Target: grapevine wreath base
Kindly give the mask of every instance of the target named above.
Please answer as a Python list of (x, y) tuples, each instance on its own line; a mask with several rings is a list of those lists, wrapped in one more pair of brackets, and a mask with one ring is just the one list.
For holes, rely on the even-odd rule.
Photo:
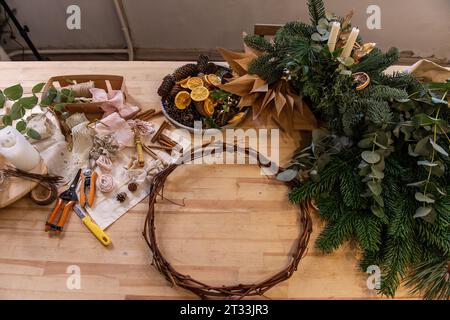
[[(189, 290), (203, 299), (217, 297), (242, 299), (247, 296), (263, 295), (267, 291), (279, 283), (289, 279), (297, 269), (299, 263), (306, 251), (312, 229), (312, 222), (310, 214), (314, 209), (310, 202), (304, 202), (300, 204), (299, 209), (300, 222), (303, 227), (297, 243), (294, 246), (289, 264), (282, 270), (267, 279), (257, 283), (247, 284), (240, 284), (229, 286), (212, 286), (191, 278), (189, 275), (178, 272), (163, 255), (158, 246), (156, 238), (155, 217), (155, 205), (158, 195), (162, 193), (167, 177), (180, 165), (189, 161), (182, 161), (172, 164), (162, 171), (155, 175), (151, 182), (149, 198), (149, 208), (143, 233), (147, 243), (153, 255), (152, 265), (172, 284)], [(270, 166), (270, 162), (263, 156), (254, 150), (249, 148), (243, 148), (236, 145), (230, 145), (222, 142), (217, 149), (217, 143), (211, 153), (214, 154), (216, 150), (222, 153), (231, 151), (236, 152), (241, 152), (248, 156), (254, 156), (257, 160), (259, 167), (266, 167)], [(202, 157), (203, 152), (207, 147), (204, 146), (193, 150), (183, 158), (185, 160), (193, 160)]]

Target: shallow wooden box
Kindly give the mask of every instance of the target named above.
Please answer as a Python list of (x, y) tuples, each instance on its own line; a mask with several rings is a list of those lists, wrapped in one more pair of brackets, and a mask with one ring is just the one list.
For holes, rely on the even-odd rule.
[[(96, 88), (104, 89), (105, 91), (116, 90), (122, 90), (126, 102), (128, 93), (125, 84), (123, 76), (113, 75), (63, 75), (61, 76), (56, 76), (49, 79), (44, 87), (42, 96), (45, 97), (51, 87), (53, 86), (57, 89), (71, 85), (90, 81), (94, 82)], [(105, 102), (93, 102), (91, 103), (71, 103), (65, 104), (64, 111), (70, 114), (77, 113), (84, 113), (89, 120), (94, 121), (102, 118), (104, 113), (102, 106)], [(130, 118), (141, 110), (139, 110), (127, 117)], [(59, 114), (59, 111), (54, 113)]]

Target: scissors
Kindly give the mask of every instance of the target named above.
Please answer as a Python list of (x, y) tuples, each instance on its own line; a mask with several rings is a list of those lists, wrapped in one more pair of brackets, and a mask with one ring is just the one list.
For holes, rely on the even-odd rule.
[[(46, 232), (54, 230), (55, 234), (60, 234), (63, 230), (64, 226), (71, 211), (78, 199), (77, 197), (76, 190), (80, 177), (81, 173), (81, 168), (77, 173), (69, 188), (61, 193), (59, 196), (55, 207), (48, 218), (46, 222), (45, 229)], [(62, 211), (62, 213), (59, 212)]]

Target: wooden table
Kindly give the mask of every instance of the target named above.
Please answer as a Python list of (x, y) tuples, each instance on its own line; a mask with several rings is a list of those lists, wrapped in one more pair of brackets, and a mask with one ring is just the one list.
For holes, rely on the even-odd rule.
[[(178, 202), (185, 202), (184, 208), (164, 201), (157, 206), (157, 228), (160, 246), (175, 267), (198, 279), (217, 284), (229, 284), (256, 281), (276, 271), (286, 263), (288, 253), (299, 232), (297, 209), (288, 203), (286, 187), (261, 176), (258, 169), (253, 165), (193, 166), (178, 167), (168, 182), (164, 196)], [(87, 231), (73, 213), (63, 238), (51, 238), (43, 230), (45, 220), (52, 206), (36, 207), (29, 199), (25, 198), (0, 211), (0, 299), (197, 299), (189, 292), (172, 286), (150, 266), (151, 256), (142, 234), (147, 205), (145, 200), (111, 226), (107, 231), (113, 240), (113, 247), (106, 249)], [(313, 218), (314, 228), (307, 254), (292, 278), (269, 291), (266, 296), (275, 299), (367, 299), (380, 298), (376, 293), (366, 287), (367, 275), (358, 270), (357, 251), (354, 243), (347, 244), (333, 254), (323, 255), (313, 245), (322, 225), (316, 214)], [(156, 91), (161, 79), (182, 63), (178, 62), (0, 62), (0, 89), (20, 82), (26, 89), (55, 75), (70, 74), (116, 74), (125, 76), (129, 94), (145, 108), (160, 108), (160, 101)], [(298, 136), (292, 137), (281, 135), (280, 142), (281, 163), (286, 162), (300, 143)], [(69, 277), (68, 268), (78, 266), (81, 272), (81, 289), (68, 289), (66, 284)], [(406, 290), (400, 290), (396, 298), (408, 298)], [(252, 124), (249, 118), (244, 125), (249, 128)]]

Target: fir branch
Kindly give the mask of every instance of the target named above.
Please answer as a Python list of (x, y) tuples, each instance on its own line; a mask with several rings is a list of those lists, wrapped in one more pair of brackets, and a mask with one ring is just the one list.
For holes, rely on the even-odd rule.
[(312, 34), (316, 31), (316, 27), (308, 25), (302, 22), (296, 21), (286, 23), (282, 28), (280, 28), (277, 32), (275, 36), (275, 42), (278, 46), (282, 46), (286, 44), (300, 40), (309, 40)]
[(258, 35), (246, 35), (244, 39), (244, 43), (249, 47), (258, 51), (263, 52), (273, 52), (273, 45), (270, 41), (263, 37)]
[(352, 209), (356, 209), (360, 208), (361, 204), (361, 195), (363, 192), (363, 185), (359, 176), (350, 170), (341, 173), (340, 187), (340, 191), (342, 195), (342, 199), (344, 204), (348, 207)]
[(380, 73), (386, 69), (398, 60), (399, 56), (399, 52), (397, 48), (391, 48), (388, 52), (382, 53), (379, 49), (375, 49), (368, 55), (362, 59), (359, 63), (354, 65), (352, 69), (353, 72), (364, 72), (368, 73), (372, 77), (376, 77)]
[(367, 111), (367, 117), (369, 121), (380, 127), (385, 126), (387, 126), (391, 124), (393, 120), (393, 115), (389, 106), (386, 102), (382, 101), (372, 100), (372, 102), (368, 108)]
[(292, 189), (289, 195), (290, 200), (294, 203), (299, 203), (316, 197), (324, 193), (330, 192), (334, 187), (340, 178), (340, 174), (347, 164), (341, 160), (337, 157), (333, 157), (329, 164), (320, 173), (320, 180), (317, 182), (310, 180)]
[(348, 213), (341, 216), (335, 221), (328, 223), (324, 230), (321, 233), (315, 243), (316, 247), (325, 253), (330, 253), (337, 249), (341, 245), (346, 241), (350, 239), (354, 236), (354, 230), (355, 218), (353, 213)]
[(450, 300), (450, 283), (449, 279), (450, 275), (450, 257), (446, 256), (439, 256), (430, 260), (424, 261), (415, 265), (408, 276), (406, 281), (406, 285), (411, 288), (411, 294), (423, 294), (423, 297), (428, 300), (435, 299)]
[(325, 18), (325, 6), (323, 0), (308, 0), (308, 5), (311, 22), (312, 25), (314, 26), (318, 25), (321, 18)]
[(280, 80), (283, 74), (283, 68), (279, 66), (278, 61), (272, 55), (268, 54), (264, 54), (259, 57), (255, 59), (250, 63), (248, 72), (251, 74), (255, 74), (257, 75), (270, 84)]
[(383, 228), (383, 224), (381, 220), (377, 217), (373, 215), (359, 214), (357, 218), (354, 223), (355, 234), (358, 241), (363, 250), (369, 252), (373, 252), (378, 251), (382, 240), (381, 237)]
[(332, 194), (322, 195), (315, 199), (319, 210), (319, 214), (322, 219), (328, 221), (333, 221), (346, 212), (345, 207), (343, 211), (342, 205), (343, 201), (339, 193)]

